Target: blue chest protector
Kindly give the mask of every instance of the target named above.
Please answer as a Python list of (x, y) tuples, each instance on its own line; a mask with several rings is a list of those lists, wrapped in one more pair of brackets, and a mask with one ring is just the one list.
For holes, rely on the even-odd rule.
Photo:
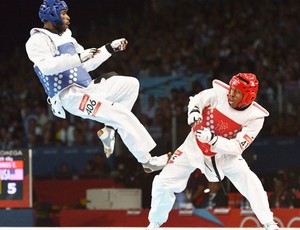
[[(37, 66), (34, 66), (34, 70), (38, 76), (40, 81), (42, 84), (48, 96), (51, 98), (63, 90), (71, 85), (77, 85), (85, 87), (89, 85), (92, 80), (91, 76), (89, 74), (82, 65), (78, 66), (53, 75), (44, 75)], [(68, 42), (57, 47), (57, 54), (54, 56), (60, 56), (58, 55), (69, 53), (67, 54), (76, 55), (76, 50), (72, 42)]]

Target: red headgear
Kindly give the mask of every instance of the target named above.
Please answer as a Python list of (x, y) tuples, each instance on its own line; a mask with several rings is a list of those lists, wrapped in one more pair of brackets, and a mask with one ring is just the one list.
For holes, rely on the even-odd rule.
[(239, 108), (250, 105), (256, 98), (259, 84), (258, 80), (257, 80), (255, 75), (251, 73), (240, 73), (238, 74), (233, 76), (229, 83), (230, 87), (230, 91), (232, 86), (233, 86), (239, 90), (243, 93), (243, 98), (239, 104), (238, 103), (238, 108)]

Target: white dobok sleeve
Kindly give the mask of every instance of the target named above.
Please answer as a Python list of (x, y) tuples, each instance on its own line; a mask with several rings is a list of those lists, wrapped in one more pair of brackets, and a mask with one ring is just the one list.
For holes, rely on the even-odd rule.
[(26, 51), (30, 60), (41, 70), (44, 75), (51, 75), (59, 73), (74, 67), (78, 67), (81, 63), (79, 56), (77, 54), (73, 55), (69, 54), (63, 54), (59, 56), (54, 56), (55, 51), (55, 47), (48, 36), (43, 33), (36, 33), (30, 37), (26, 44)]
[(211, 89), (207, 89), (202, 91), (194, 96), (192, 96), (188, 99), (190, 99), (188, 106), (188, 114), (196, 107), (198, 107), (199, 111), (201, 111), (202, 112), (205, 107), (209, 106), (213, 107), (216, 105), (217, 101), (217, 96), (215, 91), (212, 87)]
[(238, 155), (242, 154), (244, 150), (250, 146), (250, 145), (254, 140), (262, 128), (263, 127), (264, 119), (265, 118), (261, 117), (250, 121), (244, 126), (240, 132), (238, 132), (236, 138), (230, 139), (229, 139), (219, 136), (217, 142), (213, 145), (211, 147), (211, 151), (216, 152), (221, 154), (225, 154)]
[(94, 55), (94, 57), (90, 59), (83, 63), (84, 68), (89, 72), (94, 70), (98, 67), (110, 57), (111, 57), (112, 54), (108, 52), (104, 45), (103, 47), (98, 48), (98, 52)]

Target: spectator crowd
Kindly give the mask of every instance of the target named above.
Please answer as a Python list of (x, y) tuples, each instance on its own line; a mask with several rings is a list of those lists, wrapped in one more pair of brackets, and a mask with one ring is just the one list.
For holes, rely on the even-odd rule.
[[(285, 1), (281, 0), (269, 1), (238, 1), (228, 0), (218, 1), (214, 0), (208, 1), (195, 0), (183, 1), (158, 1), (152, 0), (136, 6), (127, 7), (122, 14), (118, 16), (109, 11), (107, 20), (97, 22), (97, 17), (88, 17), (84, 22), (87, 27), (77, 22), (71, 28), (85, 47), (101, 46), (117, 35), (126, 37), (129, 42), (129, 49), (115, 58), (103, 64), (103, 68), (91, 74), (95, 77), (105, 72), (113, 70), (122, 74), (143, 78), (157, 76), (172, 76), (177, 75), (188, 79), (191, 74), (200, 72), (209, 74), (213, 78), (217, 78), (227, 82), (232, 75), (238, 72), (254, 72), (260, 80), (260, 90), (258, 101), (271, 111), (271, 116), (263, 135), (283, 135), (294, 136), (299, 134), (300, 127), (297, 118), (300, 112), (299, 99), (299, 51), (299, 43), (297, 38), (300, 32), (298, 7), (297, 1)], [(23, 45), (7, 55), (2, 55), (0, 68), (1, 78), (0, 101), (1, 105), (0, 124), (0, 148), (9, 148), (28, 147), (40, 145), (74, 145), (95, 144), (95, 139), (91, 133), (98, 128), (96, 124), (92, 124), (72, 117), (65, 121), (53, 117), (46, 102), (46, 96), (32, 68), (32, 64), (26, 56)], [(162, 129), (166, 141), (170, 127), (170, 117), (174, 114), (179, 117), (185, 116), (185, 109), (189, 95), (196, 92), (191, 89), (191, 92), (183, 90), (175, 92), (173, 96), (161, 98), (157, 95), (152, 95), (152, 106), (151, 111), (144, 111), (139, 118), (154, 130)], [(282, 108), (277, 106), (280, 97), (286, 100)]]

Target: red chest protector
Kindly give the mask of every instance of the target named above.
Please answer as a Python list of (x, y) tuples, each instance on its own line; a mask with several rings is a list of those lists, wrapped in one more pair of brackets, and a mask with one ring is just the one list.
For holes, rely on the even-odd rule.
[[(215, 108), (206, 107), (203, 111), (202, 114), (203, 118), (201, 122), (194, 126), (193, 129), (194, 132), (199, 129), (200, 129), (202, 125), (204, 127), (209, 128), (211, 132), (215, 133), (216, 135), (221, 136), (228, 139), (232, 139), (236, 137), (237, 133), (241, 130), (241, 125), (232, 120), (228, 117)], [(206, 143), (203, 143), (196, 139), (197, 143), (199, 147), (202, 151), (204, 155), (208, 156), (212, 156), (216, 154), (216, 153), (211, 151), (210, 149), (210, 145)]]

